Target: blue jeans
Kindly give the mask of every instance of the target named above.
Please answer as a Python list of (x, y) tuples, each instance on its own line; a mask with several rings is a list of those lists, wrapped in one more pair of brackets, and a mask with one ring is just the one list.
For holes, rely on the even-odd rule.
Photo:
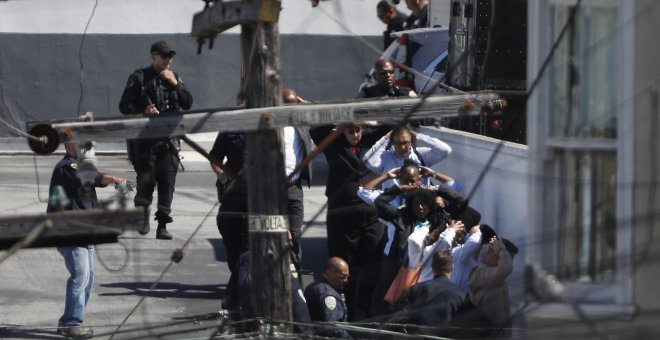
[(90, 298), (93, 285), (94, 269), (94, 245), (89, 245), (85, 247), (57, 247), (58, 251), (64, 258), (65, 265), (70, 274), (66, 287), (66, 295), (64, 312), (58, 322), (58, 327), (76, 327), (81, 326), (84, 318), (86, 306)]

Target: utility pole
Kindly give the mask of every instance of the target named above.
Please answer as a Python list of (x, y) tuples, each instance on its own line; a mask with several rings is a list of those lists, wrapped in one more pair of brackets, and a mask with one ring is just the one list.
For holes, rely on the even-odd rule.
[[(274, 125), (275, 115), (271, 112), (262, 112), (256, 129), (246, 130), (246, 157), (244, 169), (248, 186), (249, 230), (251, 260), (251, 303), (256, 316), (266, 319), (266, 325), (270, 325), (269, 331), (290, 333), (291, 327), (288, 322), (292, 319), (291, 306), (288, 237), (288, 218), (284, 215), (287, 210), (287, 191), (284, 170), (284, 159), (281, 144), (281, 130)], [(241, 25), (241, 42), (243, 73), (241, 96), (245, 99), (247, 108), (273, 107), (281, 105), (281, 91), (278, 20), (281, 7), (281, 0), (245, 0), (229, 2), (206, 2), (205, 9), (193, 17), (193, 33), (201, 45), (208, 38), (210, 48), (215, 35), (235, 25)], [(273, 320), (284, 321), (281, 325), (274, 325)]]
[[(288, 231), (287, 204), (287, 195), (284, 170), (284, 160), (281, 145), (281, 129), (272, 129), (274, 117), (271, 113), (263, 113), (260, 119), (261, 129), (246, 132), (246, 166), (248, 188), (249, 226), (250, 250), (252, 255), (251, 268), (252, 295), (251, 302), (256, 315), (267, 319), (290, 321), (292, 317), (291, 306), (289, 260), (287, 240)], [(279, 50), (279, 33), (277, 23), (257, 22), (242, 25), (241, 40), (243, 62), (246, 108), (281, 106), (281, 88)], [(271, 329), (288, 333), (291, 328), (289, 324), (281, 324)]]

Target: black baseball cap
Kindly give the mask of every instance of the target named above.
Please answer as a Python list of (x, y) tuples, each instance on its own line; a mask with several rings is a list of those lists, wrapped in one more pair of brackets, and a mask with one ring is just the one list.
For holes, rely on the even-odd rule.
[(176, 53), (175, 51), (171, 49), (167, 42), (163, 41), (159, 41), (151, 45), (151, 49), (150, 50), (152, 54), (158, 54), (164, 57), (171, 57), (175, 55)]

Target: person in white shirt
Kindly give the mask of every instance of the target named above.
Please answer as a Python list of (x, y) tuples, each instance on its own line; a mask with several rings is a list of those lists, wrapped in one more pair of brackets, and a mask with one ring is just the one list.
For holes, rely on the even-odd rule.
[[(414, 161), (419, 165), (426, 167), (430, 167), (438, 163), (450, 155), (452, 151), (451, 147), (446, 143), (436, 138), (421, 133), (417, 133), (404, 126), (398, 126), (384, 136), (371, 147), (365, 154), (362, 159), (366, 166), (371, 170), (378, 174), (384, 174), (390, 169), (402, 167), (406, 159), (410, 159)], [(398, 184), (394, 178), (386, 181), (381, 185), (383, 190)], [(422, 181), (421, 185), (429, 185), (429, 179), (427, 178)], [(425, 146), (416, 146), (417, 142), (422, 142)], [(388, 149), (389, 144), (393, 146)]]
[(408, 268), (415, 268), (421, 265), (421, 271), (418, 283), (432, 279), (433, 275), (430, 258), (435, 253), (441, 251), (449, 251), (457, 231), (465, 228), (462, 221), (456, 220), (452, 220), (443, 225), (433, 225), (429, 222), (416, 228), (408, 238)]
[(481, 216), (479, 212), (468, 206), (459, 218), (464, 223), (465, 229), (469, 232), (462, 240), (457, 240), (458, 237), (454, 239), (454, 245), (451, 251), (454, 263), (454, 269), (451, 274), (450, 280), (465, 292), (469, 292), (468, 285), (468, 280), (470, 272), (477, 266), (477, 256), (481, 247), (481, 239), (482, 235), (479, 224)]
[[(289, 229), (292, 235), (293, 259), (297, 266), (300, 266), (301, 256), (301, 235), (304, 216), (304, 210), (302, 184), (303, 180), (307, 182), (308, 188), (311, 184), (312, 171), (310, 162), (306, 167), (294, 174), (290, 179), (287, 186), (288, 198), (288, 207)], [(293, 173), (296, 168), (311, 151), (313, 144), (310, 136), (308, 127), (303, 127), (285, 126), (283, 130), (285, 174), (288, 176)], [(284, 89), (282, 92), (282, 101), (286, 104), (292, 104), (305, 103), (306, 101), (301, 98), (291, 89)]]

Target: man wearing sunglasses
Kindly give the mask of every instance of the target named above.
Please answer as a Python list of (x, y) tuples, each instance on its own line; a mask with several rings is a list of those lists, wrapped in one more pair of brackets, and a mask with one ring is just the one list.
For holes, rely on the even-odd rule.
[[(148, 139), (127, 140), (128, 156), (133, 165), (137, 175), (137, 191), (134, 201), (136, 207), (142, 206), (145, 210), (145, 225), (138, 231), (144, 235), (149, 234), (149, 207), (152, 203), (154, 190), (157, 185), (158, 191), (157, 210), (154, 219), (159, 222), (155, 238), (168, 240), (173, 238), (166, 229), (166, 224), (173, 222), (170, 214), (175, 182), (180, 160), (178, 155), (179, 145), (179, 138), (150, 138)], [(118, 107), (122, 113), (127, 115), (142, 114), (149, 116), (156, 116), (170, 112), (177, 112), (190, 109), (194, 100), (179, 76), (171, 70), (172, 60), (176, 53), (165, 41), (159, 41), (151, 45), (151, 65), (134, 71), (129, 77)]]
[[(347, 308), (344, 296), (341, 292), (349, 281), (349, 266), (346, 261), (338, 257), (332, 257), (326, 263), (325, 269), (322, 278), (309, 285), (305, 290), (304, 294), (309, 310), (312, 321), (331, 322), (347, 322)], [(320, 336), (325, 336), (335, 338), (351, 338), (346, 330), (338, 327), (327, 329), (320, 328), (316, 329), (316, 334)]]
[[(421, 133), (416, 132), (405, 126), (397, 126), (378, 141), (365, 153), (362, 159), (364, 163), (369, 169), (378, 174), (383, 174), (391, 169), (400, 167), (404, 165), (405, 160), (409, 159), (421, 166), (422, 184), (428, 186), (433, 178), (443, 183), (448, 187), (456, 190), (454, 180), (429, 168), (433, 166), (446, 158), (451, 154), (452, 150), (451, 146), (437, 138)], [(394, 185), (399, 185), (398, 181), (389, 179), (382, 184), (383, 191), (384, 190)], [(417, 146), (417, 142), (421, 142), (421, 146)]]
[(362, 88), (356, 98), (399, 97), (417, 97), (416, 93), (409, 88), (397, 86), (395, 82), (394, 70), (394, 66), (391, 61), (385, 58), (379, 58), (374, 65), (374, 69), (372, 74), (374, 82)]

